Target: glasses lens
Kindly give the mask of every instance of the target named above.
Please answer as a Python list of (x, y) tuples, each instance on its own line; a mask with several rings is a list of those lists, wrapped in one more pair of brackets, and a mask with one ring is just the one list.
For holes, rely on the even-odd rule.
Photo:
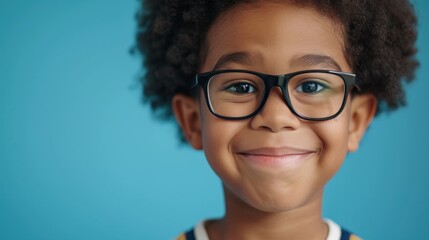
[(262, 79), (256, 75), (248, 73), (236, 72), (230, 72), (226, 73), (215, 74), (208, 82), (208, 96), (212, 110), (217, 114), (226, 117), (243, 117), (253, 113), (259, 106), (263, 97), (264, 91), (264, 83)]
[(346, 90), (345, 89), (345, 82), (340, 76), (330, 73), (302, 73), (291, 78), (288, 84), (288, 92), (291, 104), (296, 113), (304, 117), (311, 118), (324, 118), (333, 116), (339, 112), (343, 103)]

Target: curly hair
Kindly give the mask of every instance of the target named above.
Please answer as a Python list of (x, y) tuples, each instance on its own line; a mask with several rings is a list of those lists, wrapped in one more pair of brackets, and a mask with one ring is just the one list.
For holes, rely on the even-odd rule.
[[(416, 29), (417, 21), (413, 7), (409, 1), (405, 0), (283, 0), (297, 4), (314, 7), (324, 14), (341, 23), (344, 27), (344, 33), (346, 45), (345, 49), (346, 57), (354, 72), (360, 79), (359, 84), (361, 92), (374, 94), (379, 101), (377, 113), (387, 110), (393, 110), (405, 104), (405, 95), (402, 82), (411, 82), (414, 78), (415, 70), (419, 64), (415, 57), (417, 50), (415, 46), (417, 35)], [(136, 16), (138, 23), (138, 30), (136, 36), (136, 48), (143, 57), (143, 68), (147, 71), (140, 77), (143, 85), (143, 100), (151, 104), (152, 109), (161, 117), (168, 119), (172, 117), (171, 101), (174, 95), (179, 93), (191, 95), (190, 87), (201, 62), (201, 51), (204, 46), (205, 38), (210, 27), (219, 14), (237, 4), (257, 2), (262, 0), (141, 0), (141, 7)]]

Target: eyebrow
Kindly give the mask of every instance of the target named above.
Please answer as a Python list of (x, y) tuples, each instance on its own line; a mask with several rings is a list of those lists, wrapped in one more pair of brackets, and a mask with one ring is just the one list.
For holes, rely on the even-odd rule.
[[(321, 66), (327, 68), (331, 70), (342, 71), (340, 66), (334, 59), (329, 56), (321, 54), (307, 54), (303, 55), (298, 55), (293, 57), (289, 62), (289, 66), (301, 66), (304, 68), (311, 66)], [(235, 52), (223, 55), (219, 58), (214, 67), (212, 71), (222, 68), (228, 64), (235, 63), (245, 65), (249, 65), (253, 62), (253, 58), (250, 53), (243, 51)], [(262, 62), (262, 58), (259, 54), (255, 54), (256, 59), (258, 62)]]
[[(251, 61), (252, 63), (253, 61), (248, 52), (240, 51), (242, 52), (235, 52), (223, 55), (219, 58), (214, 67), (213, 70), (216, 70), (221, 68), (228, 64), (233, 63), (235, 63), (245, 65), (250, 65)], [(260, 56), (254, 55), (257, 56), (258, 60), (260, 60)]]
[(305, 55), (300, 55), (296, 56), (291, 59), (290, 64), (292, 66), (296, 65), (305, 67), (308, 66), (322, 66), (331, 70), (342, 71), (341, 68), (337, 62), (332, 58), (330, 56), (318, 54), (307, 54)]

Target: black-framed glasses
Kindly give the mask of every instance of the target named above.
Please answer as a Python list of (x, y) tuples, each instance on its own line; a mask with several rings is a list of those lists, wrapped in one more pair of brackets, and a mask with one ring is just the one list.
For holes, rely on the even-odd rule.
[(263, 107), (269, 95), (270, 91), (273, 87), (280, 87), (282, 91), (285, 101), (291, 112), (303, 120), (320, 121), (332, 119), (339, 115), (344, 108), (349, 92), (355, 84), (355, 74), (328, 70), (309, 70), (301, 71), (280, 75), (272, 75), (246, 70), (217, 70), (196, 75), (194, 87), (198, 85), (202, 86), (207, 104), (212, 114), (220, 118), (230, 120), (239, 120), (249, 118), (255, 116)]

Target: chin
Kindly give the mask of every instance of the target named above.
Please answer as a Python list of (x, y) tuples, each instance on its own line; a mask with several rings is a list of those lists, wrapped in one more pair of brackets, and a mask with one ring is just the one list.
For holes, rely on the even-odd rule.
[(268, 202), (264, 203), (261, 203), (254, 206), (251, 206), (254, 208), (262, 212), (270, 214), (283, 213), (291, 211), (297, 209), (303, 205), (304, 204), (302, 204), (295, 202), (277, 202), (275, 203)]
[(255, 199), (249, 199), (249, 201), (245, 201), (248, 205), (262, 212), (269, 213), (280, 213), (285, 212), (299, 208), (306, 203), (305, 199), (301, 198), (296, 195), (292, 197), (288, 194), (289, 195), (282, 195), (272, 194), (269, 196), (265, 195), (259, 196)]

